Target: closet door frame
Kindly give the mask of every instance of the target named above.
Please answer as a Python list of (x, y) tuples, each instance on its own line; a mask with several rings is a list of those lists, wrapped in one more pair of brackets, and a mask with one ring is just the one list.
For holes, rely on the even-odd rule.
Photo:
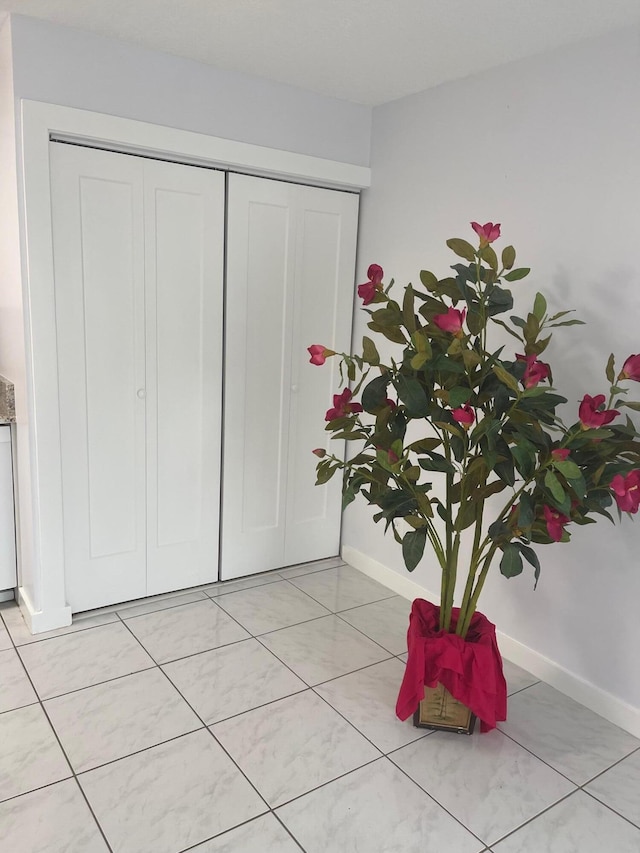
[(24, 442), (25, 449), (17, 455), (17, 475), (19, 495), (19, 572), (18, 601), (31, 632), (37, 633), (71, 624), (71, 609), (66, 601), (62, 506), (62, 494), (54, 275), (52, 233), (49, 144), (52, 139), (163, 159), (354, 191), (371, 186), (371, 172), (367, 167), (254, 145), (110, 115), (22, 99), (16, 138), (22, 157), (19, 166), (20, 219), (25, 355), (25, 410), (18, 413), (18, 442)]

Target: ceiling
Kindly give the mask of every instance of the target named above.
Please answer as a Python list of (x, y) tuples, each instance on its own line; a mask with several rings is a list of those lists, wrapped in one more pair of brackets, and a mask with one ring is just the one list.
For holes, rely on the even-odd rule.
[(126, 40), (225, 69), (249, 73), (323, 94), (365, 104), (378, 104), (498, 65), (640, 22), (640, 0), (0, 0), (0, 10), (28, 15)]

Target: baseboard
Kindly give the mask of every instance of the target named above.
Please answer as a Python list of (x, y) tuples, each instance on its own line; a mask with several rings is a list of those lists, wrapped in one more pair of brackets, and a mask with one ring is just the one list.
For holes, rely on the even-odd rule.
[(35, 610), (28, 594), (24, 587), (18, 587), (17, 592), (17, 600), (28, 628), (32, 634), (36, 634), (55, 629), (68, 626), (72, 624), (72, 613), (71, 608), (67, 606), (53, 610), (47, 610), (46, 612)]
[[(636, 737), (640, 737), (640, 709), (629, 704), (566, 669), (559, 664), (502, 632), (498, 630), (497, 635), (501, 652), (506, 659), (523, 668), (563, 693)], [(360, 551), (345, 545), (340, 552), (345, 562), (409, 600), (424, 598), (437, 602), (440, 596), (421, 586), (409, 577), (396, 572)]]

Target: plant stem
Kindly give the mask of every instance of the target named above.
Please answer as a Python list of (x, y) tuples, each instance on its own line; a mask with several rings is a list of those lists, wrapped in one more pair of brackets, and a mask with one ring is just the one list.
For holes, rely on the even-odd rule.
[(476, 574), (481, 557), (482, 550), (480, 544), (484, 506), (484, 501), (480, 501), (476, 507), (476, 516), (474, 538), (472, 549), (471, 562), (459, 615), (456, 634), (461, 635), (461, 629), (463, 621), (466, 617), (467, 612), (473, 589)]
[(498, 546), (495, 542), (484, 559), (480, 574), (470, 599), (462, 625), (457, 633), (464, 639), (468, 631), (472, 617), (476, 609), (478, 600), (485, 582), (492, 559)]

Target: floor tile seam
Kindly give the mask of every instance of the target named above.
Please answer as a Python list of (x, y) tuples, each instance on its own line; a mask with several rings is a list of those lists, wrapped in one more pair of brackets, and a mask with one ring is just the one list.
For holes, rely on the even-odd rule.
[(538, 684), (545, 683), (540, 680), (538, 680), (530, 684), (507, 693), (507, 698), (514, 696), (525, 691)]
[[(383, 601), (389, 601), (393, 598), (395, 598), (406, 601), (408, 605), (410, 603), (408, 599), (404, 599), (404, 597), (397, 593), (393, 593), (392, 595), (383, 599), (376, 601), (363, 604), (356, 605), (352, 607), (341, 610), (340, 613), (345, 613), (365, 608), (370, 606), (376, 603), (380, 603)], [(408, 620), (409, 613), (407, 613), (407, 622)]]
[[(306, 590), (299, 588), (295, 581), (300, 579), (300, 577), (307, 577), (310, 575), (305, 575), (289, 579), (285, 579), (300, 591), (303, 592), (319, 604), (324, 607), (330, 610), (330, 612), (337, 615), (339, 613), (355, 609), (359, 607), (377, 603), (388, 600), (399, 596), (390, 590), (389, 589), (390, 595), (379, 598), (349, 607), (334, 610), (327, 607), (327, 604), (323, 603), (313, 596)], [(315, 575), (322, 574), (322, 572), (317, 572), (312, 574)], [(332, 571), (333, 569), (322, 570), (325, 571)]]
[(34, 690), (38, 699), (38, 703), (69, 768), (71, 776), (65, 778), (73, 778), (81, 794), (105, 844), (109, 853), (113, 853), (112, 848), (107, 839), (104, 831), (83, 789), (79, 782), (73, 766), (55, 727), (37, 691), (26, 666), (18, 654), (26, 675)]
[[(187, 699), (182, 692), (160, 665), (156, 664), (165, 677), (178, 693), (190, 709), (201, 722), (204, 728), (214, 741), (222, 750), (245, 780), (265, 805), (269, 811), (271, 808), (264, 798), (239, 765), (224, 746), (215, 736), (211, 729), (204, 721), (200, 715)], [(129, 631), (140, 645), (144, 648), (141, 643), (132, 631)], [(148, 749), (154, 748), (150, 746)]]
[(46, 637), (38, 638), (38, 634), (30, 635), (35, 638), (21, 643), (16, 643), (8, 628), (7, 630), (16, 650), (35, 645), (52, 640), (56, 640), (73, 635), (80, 634), (90, 630), (105, 627), (114, 624), (119, 621), (116, 614), (114, 614), (114, 619), (104, 622), (99, 625), (92, 625), (63, 633), (57, 635), (52, 637)]
[(168, 607), (143, 613), (128, 617), (120, 614), (119, 612), (116, 614), (122, 623), (142, 618), (146, 616), (151, 616), (155, 614), (175, 610), (181, 607), (192, 607), (201, 604), (205, 602), (209, 603), (216, 604), (215, 600), (205, 594), (203, 597), (195, 601), (185, 602)]
[(385, 760), (386, 756), (382, 754), (374, 758), (348, 770), (297, 795), (275, 806), (269, 807), (276, 817), (279, 810), (304, 797), (331, 785), (336, 782), (377, 762)]
[(40, 700), (36, 694), (36, 698), (32, 701), (22, 704), (0, 711), (0, 717), (6, 714), (12, 713), (13, 711), (17, 711), (34, 705), (39, 704)]
[[(360, 633), (365, 637), (388, 652), (391, 656), (397, 657), (398, 655), (390, 649), (384, 646), (377, 640), (370, 636), (362, 629), (354, 625), (346, 620), (341, 614), (348, 611), (340, 611), (334, 614), (339, 618), (347, 625), (353, 628)], [(406, 653), (406, 649), (405, 651), (398, 653), (402, 654)]]
[(48, 702), (95, 687), (125, 678), (140, 673), (149, 671), (159, 667), (154, 661), (151, 664), (141, 669), (138, 669), (128, 672), (87, 685), (50, 696), (41, 697), (37, 690), (38, 701), (42, 703)]
[(332, 705), (329, 701), (312, 687), (311, 690), (327, 707), (342, 718), (356, 733), (362, 737), (381, 755), (376, 757), (385, 757), (385, 753), (365, 734), (339, 710)]
[(557, 774), (569, 782), (574, 786), (574, 789), (580, 789), (580, 784), (555, 767), (546, 760), (539, 756), (530, 748), (521, 743), (514, 737), (497, 726), (497, 731), (498, 731), (518, 746), (527, 752), (539, 761), (543, 763)]
[[(445, 812), (459, 825), (486, 847), (487, 842), (479, 836), (472, 830), (468, 827), (447, 808), (437, 800), (435, 796), (429, 792), (413, 778), (401, 767), (394, 761), (389, 753), (386, 757), (392, 764), (399, 771), (440, 808)], [(435, 734), (434, 731), (429, 734)], [(396, 752), (396, 749), (391, 752)]]
[(267, 707), (276, 703), (282, 700), (296, 696), (311, 690), (311, 688), (303, 682), (303, 686), (299, 689), (276, 698), (236, 713), (224, 718), (205, 723), (206, 727), (210, 728), (219, 724), (225, 723), (238, 717), (256, 710)]
[[(328, 612), (307, 619), (277, 628), (271, 628), (265, 631), (262, 631), (257, 634), (252, 633), (249, 628), (245, 626), (235, 617), (220, 604), (218, 606), (229, 616), (235, 620), (244, 630), (248, 632), (254, 637), (260, 636), (264, 634), (271, 633), (301, 624), (318, 620), (329, 616), (336, 615), (331, 611), (324, 608)], [(320, 604), (309, 596), (308, 596), (315, 604)]]
[[(225, 591), (221, 590), (216, 593), (210, 590), (203, 589), (202, 591), (206, 597), (210, 598), (215, 601), (217, 598), (234, 593), (248, 591), (270, 586), (274, 583), (278, 583), (284, 580), (281, 576), (277, 576), (271, 581), (261, 583), (234, 590)], [(235, 581), (228, 581), (229, 585)], [(240, 578), (237, 580), (242, 580), (245, 578)]]
[(580, 788), (581, 791), (596, 801), (619, 817), (627, 822), (635, 829), (640, 831), (640, 822), (636, 823), (617, 810), (608, 803), (602, 800), (594, 793), (583, 788)]
[(583, 788), (591, 784), (602, 776), (610, 771), (629, 758), (633, 755), (640, 752), (640, 746), (638, 746), (629, 753), (618, 759), (605, 769), (599, 772), (593, 777), (579, 786), (579, 787)]
[(573, 796), (581, 789), (577, 788), (576, 790), (569, 792), (524, 822), (514, 829), (503, 835), (498, 839), (491, 842), (491, 846), (496, 845), (504, 841), (541, 817), (548, 812)]

